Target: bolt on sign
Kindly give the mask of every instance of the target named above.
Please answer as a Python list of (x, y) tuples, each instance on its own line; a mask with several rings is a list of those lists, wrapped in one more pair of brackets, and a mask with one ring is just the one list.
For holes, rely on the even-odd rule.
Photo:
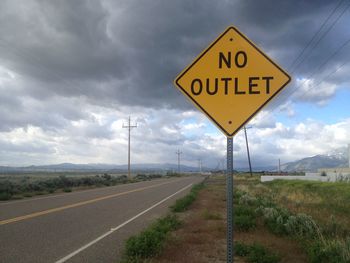
[(175, 81), (175, 85), (204, 113), (225, 133), (227, 137), (232, 137), (257, 113), (290, 82), (290, 76), (274, 62), (243, 34), (234, 27), (229, 27), (207, 48), (186, 68), (182, 71)]

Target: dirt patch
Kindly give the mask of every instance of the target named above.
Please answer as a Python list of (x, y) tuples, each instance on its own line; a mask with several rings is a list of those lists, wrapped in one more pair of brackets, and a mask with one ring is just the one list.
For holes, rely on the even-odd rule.
[[(193, 203), (188, 211), (180, 214), (180, 217), (184, 222), (181, 228), (173, 233), (163, 253), (158, 257), (151, 261), (153, 262), (191, 262), (195, 263), (206, 262), (226, 262), (226, 227), (224, 219), (227, 216), (222, 214), (225, 206), (225, 191), (220, 190), (218, 191), (217, 185), (209, 182), (208, 182), (210, 186), (202, 190), (199, 194), (197, 200)], [(208, 213), (215, 215), (218, 214), (222, 215), (221, 218), (217, 217), (214, 219), (206, 219)]]
[[(184, 223), (181, 228), (172, 233), (171, 237), (163, 253), (150, 262), (189, 262), (193, 263), (214, 262), (226, 262), (226, 188), (224, 176), (218, 176), (207, 180), (207, 187), (200, 192), (197, 199), (186, 213), (180, 213), (180, 216)], [(281, 258), (281, 262), (288, 263), (308, 262), (305, 253), (296, 241), (283, 237), (276, 236), (268, 231), (262, 224), (258, 222), (257, 227), (249, 232), (234, 232), (234, 240), (243, 242), (248, 244), (259, 243), (274, 252), (279, 254)], [(234, 263), (245, 262), (244, 258), (235, 258)]]

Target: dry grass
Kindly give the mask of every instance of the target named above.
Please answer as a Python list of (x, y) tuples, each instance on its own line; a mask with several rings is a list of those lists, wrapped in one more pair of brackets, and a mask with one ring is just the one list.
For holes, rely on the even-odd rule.
[(243, 181), (238, 187), (242, 190), (249, 192), (256, 196), (268, 196), (276, 203), (286, 208), (293, 213), (302, 213), (310, 215), (320, 226), (328, 227), (335, 222), (341, 229), (350, 229), (350, 221), (349, 217), (350, 207), (349, 202), (350, 198), (349, 194), (350, 188), (350, 184), (344, 183), (294, 182), (278, 182), (266, 185), (259, 182), (252, 184)]

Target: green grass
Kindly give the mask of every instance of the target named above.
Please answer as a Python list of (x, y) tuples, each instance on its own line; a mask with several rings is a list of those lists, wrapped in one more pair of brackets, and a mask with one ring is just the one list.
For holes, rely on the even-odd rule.
[[(256, 218), (255, 207), (251, 205), (235, 205), (234, 208), (234, 215), (233, 220), (234, 218), (234, 224), (235, 228), (241, 231), (247, 231), (256, 227)], [(243, 198), (244, 194), (239, 198)]]
[(235, 255), (247, 258), (247, 262), (252, 263), (276, 263), (280, 262), (280, 257), (275, 253), (274, 253), (267, 249), (263, 246), (257, 243), (251, 244), (253, 245), (248, 245), (241, 242), (235, 242), (234, 247), (234, 251)]
[(350, 183), (342, 182), (325, 182), (303, 181), (296, 180), (294, 181), (286, 181), (278, 180), (265, 184), (275, 202), (288, 207), (299, 213), (304, 213), (310, 215), (322, 228), (323, 235), (336, 237), (336, 236), (344, 238), (350, 235), (350, 222), (349, 218), (350, 210)]
[(350, 212), (350, 206), (348, 205), (350, 198), (350, 183), (342, 182), (316, 182), (312, 181), (290, 180), (276, 180), (271, 182), (266, 183), (272, 190), (278, 193), (284, 191), (291, 193), (297, 193), (317, 198), (318, 202), (316, 202), (312, 205), (316, 206), (320, 205), (321, 207), (325, 207), (331, 213), (335, 213), (348, 215)]
[[(258, 216), (262, 218), (265, 224), (271, 232), (276, 234), (290, 237), (300, 242), (302, 246), (308, 254), (310, 262), (331, 262), (329, 263), (338, 262), (343, 263), (350, 262), (350, 247), (349, 230), (350, 222), (349, 218), (350, 208), (350, 184), (345, 182), (325, 182), (303, 181), (298, 180), (290, 181), (277, 180), (273, 182), (252, 184), (245, 188), (253, 198), (249, 197), (244, 199), (254, 201), (255, 196), (257, 208), (256, 211)], [(240, 193), (238, 204), (245, 195), (244, 193)]]
[(164, 246), (165, 242), (168, 237), (169, 232), (174, 230), (178, 228), (181, 223), (176, 215), (173, 214), (157, 220), (155, 223), (139, 234), (131, 237), (126, 241), (124, 255), (122, 262), (140, 262), (145, 259), (158, 255), (162, 250)]
[(256, 214), (255, 209), (256, 208), (255, 206), (241, 205), (235, 205), (234, 208), (234, 214), (235, 216), (244, 215), (248, 215), (254, 217), (255, 217)]
[(235, 228), (241, 231), (247, 231), (256, 227), (256, 221), (254, 217), (247, 215), (241, 215), (237, 216), (234, 216), (234, 224)]
[(199, 191), (204, 188), (204, 184), (200, 183), (202, 184), (197, 184), (193, 186), (189, 194), (188, 194), (182, 198), (178, 199), (172, 207), (171, 205), (171, 211), (174, 212), (183, 212), (187, 210), (192, 203), (193, 203), (197, 196)]
[(311, 263), (346, 263), (350, 262), (350, 240), (345, 241), (333, 240), (329, 240), (327, 241), (317, 241), (310, 245), (308, 251)]

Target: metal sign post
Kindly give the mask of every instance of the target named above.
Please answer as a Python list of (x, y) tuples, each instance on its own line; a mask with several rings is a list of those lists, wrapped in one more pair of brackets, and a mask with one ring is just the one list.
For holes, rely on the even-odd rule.
[(227, 261), (228, 263), (232, 263), (233, 261), (233, 254), (234, 256), (233, 247), (233, 138), (228, 136), (227, 141), (227, 172), (226, 177), (227, 193), (227, 198), (226, 202), (227, 206)]

